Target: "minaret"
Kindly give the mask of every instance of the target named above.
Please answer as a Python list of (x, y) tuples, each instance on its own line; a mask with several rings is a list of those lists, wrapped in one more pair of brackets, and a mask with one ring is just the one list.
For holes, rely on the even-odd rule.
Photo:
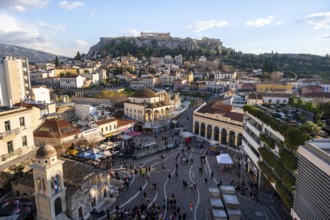
[(37, 220), (55, 220), (57, 215), (63, 212), (66, 212), (66, 206), (65, 193), (66, 187), (64, 187), (63, 176), (63, 170), (62, 165), (64, 161), (57, 159), (57, 153), (54, 147), (50, 145), (45, 145), (37, 150), (35, 163), (31, 165), (33, 172), (34, 185), (35, 189), (35, 193), (34, 193), (37, 211)]

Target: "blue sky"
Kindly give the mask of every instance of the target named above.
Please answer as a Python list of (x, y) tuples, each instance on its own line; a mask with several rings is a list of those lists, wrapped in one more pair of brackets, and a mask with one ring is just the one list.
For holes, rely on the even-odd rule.
[(100, 0), (0, 0), (0, 43), (22, 46), (37, 49), (62, 55), (73, 56), (78, 50), (85, 54), (90, 47), (98, 42), (100, 37), (138, 36), (141, 31), (170, 32), (172, 36), (198, 38), (207, 37), (220, 39), (226, 47), (230, 47), (238, 51), (254, 53), (274, 52), (285, 53), (309, 53), (323, 55), (330, 52), (330, 0), (270, 0), (266, 1), (258, 0), (169, 0), (165, 1), (149, 0), (122, 0), (118, 1)]

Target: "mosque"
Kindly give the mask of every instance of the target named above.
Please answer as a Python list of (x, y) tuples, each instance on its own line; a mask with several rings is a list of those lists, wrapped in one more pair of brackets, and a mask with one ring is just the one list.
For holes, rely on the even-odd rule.
[(141, 122), (156, 121), (162, 118), (170, 113), (173, 109), (177, 109), (181, 104), (180, 99), (178, 93), (176, 93), (173, 100), (171, 100), (169, 94), (164, 90), (156, 92), (148, 88), (144, 88), (137, 90), (130, 98), (129, 96), (129, 101), (124, 103), (124, 111), (126, 116), (130, 118)]

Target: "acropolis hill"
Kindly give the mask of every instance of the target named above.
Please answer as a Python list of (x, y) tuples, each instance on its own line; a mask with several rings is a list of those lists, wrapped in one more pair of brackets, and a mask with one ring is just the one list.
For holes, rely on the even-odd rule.
[(154, 47), (170, 49), (182, 49), (190, 51), (195, 50), (203, 49), (211, 51), (221, 51), (222, 46), (222, 42), (218, 39), (212, 39), (204, 37), (203, 39), (199, 40), (198, 39), (173, 37), (168, 33), (154, 33), (142, 32), (139, 37), (101, 37), (100, 42), (90, 48), (89, 53), (90, 54), (94, 52), (99, 52), (107, 46), (116, 45), (124, 43), (132, 44), (138, 47), (146, 47), (150, 46)]

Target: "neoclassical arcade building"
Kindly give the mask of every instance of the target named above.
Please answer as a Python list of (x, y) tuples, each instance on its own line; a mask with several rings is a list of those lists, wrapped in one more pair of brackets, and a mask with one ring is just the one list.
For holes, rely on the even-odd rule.
[(231, 102), (231, 98), (221, 100), (215, 100), (205, 103), (196, 109), (193, 114), (193, 133), (202, 138), (207, 140), (214, 141), (219, 144), (227, 145), (234, 148), (241, 146), (242, 142), (243, 122), (243, 111), (234, 109), (230, 104)]
[(157, 93), (152, 90), (148, 88), (144, 88), (137, 90), (130, 98), (129, 96), (129, 101), (124, 103), (124, 111), (126, 116), (133, 119), (141, 122), (152, 121), (157, 120), (168, 114), (174, 106), (174, 104), (172, 104), (168, 94), (166, 91), (157, 92)]

